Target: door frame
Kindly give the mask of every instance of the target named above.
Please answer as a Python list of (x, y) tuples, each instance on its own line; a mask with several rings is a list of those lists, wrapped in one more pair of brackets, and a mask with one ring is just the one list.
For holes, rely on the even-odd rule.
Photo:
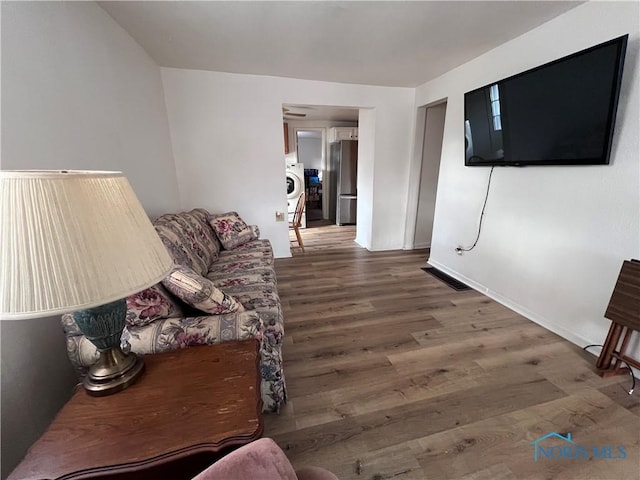
[(418, 208), (421, 184), (421, 177), (426, 135), (425, 129), (428, 109), (448, 102), (448, 96), (425, 105), (419, 106), (416, 112), (415, 130), (413, 154), (410, 165), (409, 172), (409, 179), (404, 244), (403, 249), (412, 251), (415, 247), (415, 237), (418, 218)]
[(326, 127), (311, 127), (297, 126), (293, 128), (293, 137), (295, 144), (296, 157), (299, 163), (300, 159), (298, 153), (298, 131), (310, 131), (321, 132), (322, 138), (321, 142), (322, 156), (321, 160), (323, 184), (322, 185), (322, 208), (323, 218), (324, 218), (328, 209), (328, 196), (326, 195), (327, 189), (327, 185), (328, 176), (326, 175), (328, 158), (327, 153), (327, 143), (328, 133)]

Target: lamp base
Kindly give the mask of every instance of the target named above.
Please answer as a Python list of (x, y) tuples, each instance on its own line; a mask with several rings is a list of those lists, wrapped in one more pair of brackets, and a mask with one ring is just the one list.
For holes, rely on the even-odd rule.
[(135, 382), (144, 370), (143, 358), (133, 353), (125, 354), (119, 346), (100, 351), (100, 356), (97, 362), (93, 364), (83, 382), (84, 387), (88, 393), (94, 396), (106, 396), (123, 390)]

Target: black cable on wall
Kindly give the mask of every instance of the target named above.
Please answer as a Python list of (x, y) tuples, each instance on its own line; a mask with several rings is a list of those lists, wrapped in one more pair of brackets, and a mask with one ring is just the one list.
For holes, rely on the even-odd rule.
[(483, 219), (488, 198), (489, 194), (492, 176), (495, 166), (492, 166), (490, 172), (488, 180), (486, 193), (480, 217), (477, 235), (474, 242), (471, 247), (458, 247), (454, 250), (459, 254), (470, 251), (474, 249), (478, 242), (480, 237)]

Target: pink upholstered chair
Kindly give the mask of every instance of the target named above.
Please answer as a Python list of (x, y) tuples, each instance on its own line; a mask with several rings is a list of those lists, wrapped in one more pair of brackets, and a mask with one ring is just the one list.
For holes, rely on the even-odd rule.
[(252, 479), (269, 480), (339, 480), (336, 476), (327, 470), (317, 467), (306, 467), (295, 471), (284, 453), (271, 438), (263, 438), (238, 448), (221, 459), (196, 476), (193, 480), (248, 480)]

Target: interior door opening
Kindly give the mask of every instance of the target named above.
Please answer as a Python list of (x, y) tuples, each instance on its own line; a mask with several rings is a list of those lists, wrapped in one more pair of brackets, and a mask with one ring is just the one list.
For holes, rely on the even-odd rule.
[(307, 128), (309, 129), (296, 128), (295, 133), (295, 138), (298, 163), (302, 165), (304, 172), (305, 198), (305, 206), (306, 226), (311, 227), (317, 225), (318, 221), (323, 220), (323, 180), (325, 160), (325, 134), (323, 128)]
[(442, 149), (447, 101), (435, 105), (424, 107), (424, 135), (422, 143), (422, 152), (416, 220), (413, 244), (413, 248), (430, 248), (433, 232), (438, 180)]
[[(357, 162), (360, 108), (352, 106), (330, 106), (283, 103), (284, 149), (287, 174), (302, 172), (305, 199), (301, 233), (303, 242), (307, 242), (324, 249), (328, 245), (322, 245), (325, 232), (330, 233), (340, 231), (340, 238), (352, 241), (356, 239), (357, 229), (356, 225), (357, 185), (355, 167), (350, 170), (353, 182), (344, 171), (341, 177), (334, 170), (335, 166), (330, 153), (334, 143), (351, 141), (357, 147), (352, 159)], [(295, 206), (294, 194), (287, 189), (287, 200), (290, 218)], [(341, 204), (343, 207), (342, 224), (338, 224), (338, 208)], [(375, 124), (371, 123), (366, 138), (370, 139)], [(338, 189), (340, 178), (347, 187)], [(293, 248), (292, 252), (300, 251)]]

